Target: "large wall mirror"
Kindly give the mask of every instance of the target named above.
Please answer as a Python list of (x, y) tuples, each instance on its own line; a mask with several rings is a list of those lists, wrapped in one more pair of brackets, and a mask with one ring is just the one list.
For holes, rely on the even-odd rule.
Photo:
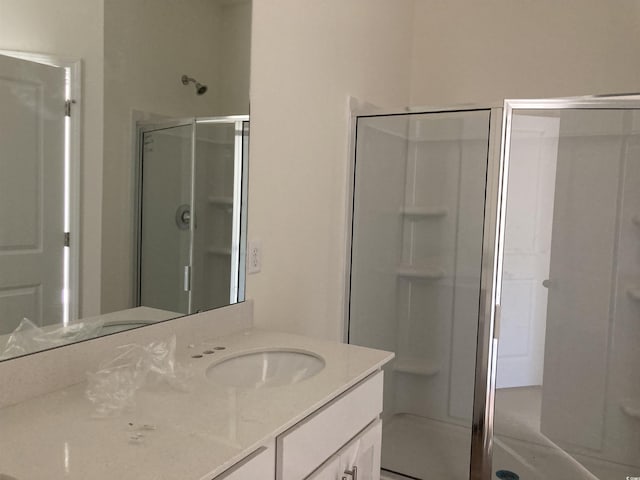
[(0, 0), (0, 277), (0, 360), (215, 308), (244, 300), (244, 268), (247, 203), (251, 0)]

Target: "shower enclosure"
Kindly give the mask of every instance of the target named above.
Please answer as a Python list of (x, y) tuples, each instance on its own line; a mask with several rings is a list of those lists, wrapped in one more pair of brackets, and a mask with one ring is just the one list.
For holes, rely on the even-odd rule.
[(244, 293), (247, 180), (249, 116), (195, 118), (150, 124), (138, 124), (139, 152), (137, 168), (137, 278), (134, 295), (139, 305), (188, 314), (234, 303), (244, 299)]
[(403, 112), (369, 112), (355, 115), (352, 230), (347, 334), (349, 343), (395, 351), (395, 360), (385, 368), (385, 397), (382, 454), (383, 479), (618, 479), (640, 477), (640, 141), (640, 96), (508, 101), (498, 105)]

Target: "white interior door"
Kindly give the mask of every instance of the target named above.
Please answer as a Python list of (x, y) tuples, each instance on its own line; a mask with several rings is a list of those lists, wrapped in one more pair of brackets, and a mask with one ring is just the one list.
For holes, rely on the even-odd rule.
[(558, 149), (559, 119), (550, 117), (519, 115), (514, 118), (511, 135), (507, 209), (507, 228), (506, 232), (503, 271), (502, 318), (498, 353), (497, 388), (521, 387), (542, 384), (545, 330), (547, 307), (547, 290), (543, 284), (549, 275), (549, 268), (554, 199), (554, 190)]
[(40, 325), (61, 322), (63, 313), (64, 193), (65, 69), (4, 56), (0, 56), (0, 104), (2, 108), (0, 121), (0, 334), (12, 331), (24, 316)]

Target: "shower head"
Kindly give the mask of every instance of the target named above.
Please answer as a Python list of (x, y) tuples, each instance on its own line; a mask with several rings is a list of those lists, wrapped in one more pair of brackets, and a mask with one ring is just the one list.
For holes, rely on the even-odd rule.
[(209, 88), (205, 85), (200, 83), (196, 80), (193, 78), (186, 75), (182, 75), (181, 80), (183, 85), (187, 85), (194, 82), (195, 86), (197, 95), (201, 95), (205, 94), (208, 89)]

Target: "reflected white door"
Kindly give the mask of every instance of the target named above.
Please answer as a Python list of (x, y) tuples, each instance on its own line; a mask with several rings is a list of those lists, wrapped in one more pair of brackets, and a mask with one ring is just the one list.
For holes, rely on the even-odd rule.
[(509, 183), (507, 206), (507, 223), (509, 227), (506, 231), (503, 272), (502, 317), (498, 355), (497, 388), (521, 387), (542, 384), (545, 330), (547, 307), (547, 281), (549, 269), (555, 176), (558, 151), (559, 119), (550, 117), (519, 115), (513, 119), (510, 150)]
[(40, 325), (61, 322), (63, 313), (64, 192), (65, 69), (4, 56), (0, 56), (0, 104), (2, 108), (0, 121), (0, 334), (12, 331), (24, 316)]

